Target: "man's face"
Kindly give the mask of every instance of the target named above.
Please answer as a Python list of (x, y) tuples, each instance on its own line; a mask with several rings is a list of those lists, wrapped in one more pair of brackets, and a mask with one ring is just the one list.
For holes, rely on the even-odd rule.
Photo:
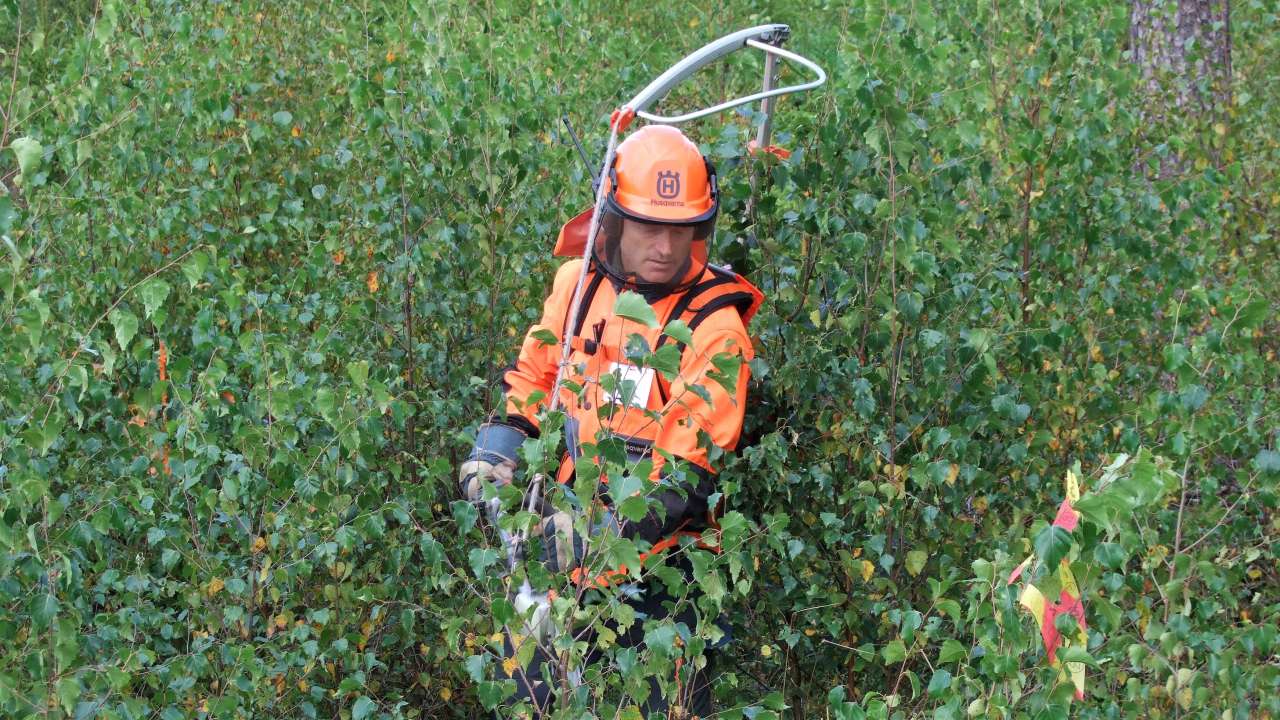
[(652, 224), (623, 219), (620, 248), (624, 272), (633, 273), (642, 281), (652, 283), (667, 283), (674, 279), (675, 274), (681, 270), (690, 254), (695, 227)]

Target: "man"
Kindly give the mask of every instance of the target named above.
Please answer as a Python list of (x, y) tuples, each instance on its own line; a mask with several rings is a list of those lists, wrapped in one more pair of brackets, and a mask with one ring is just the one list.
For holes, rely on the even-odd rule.
[[(561, 342), (568, 333), (572, 350), (560, 394), (567, 447), (556, 480), (570, 483), (587, 446), (612, 437), (624, 442), (629, 468), (651, 460), (652, 509), (642, 520), (614, 525), (620, 536), (640, 541), (646, 565), (677, 545), (682, 534), (697, 540), (714, 521), (708, 499), (717, 492), (709, 446), (733, 450), (741, 433), (752, 346), (745, 327), (764, 299), (760, 291), (736, 274), (707, 264), (707, 244), (720, 206), (714, 167), (677, 128), (647, 125), (619, 144), (614, 164), (605, 178), (607, 196), (576, 322), (571, 328), (573, 295), (583, 260), (566, 262), (558, 271), (540, 321), (527, 332), (517, 363), (504, 375), (507, 416), (482, 425), (472, 454), (459, 475), (464, 491), (473, 501), (482, 497), (484, 480), (500, 485), (512, 482), (520, 443), (539, 434), (539, 412), (547, 406), (561, 358)], [(674, 670), (680, 697), (665, 698), (654, 681), (642, 711), (646, 714), (679, 704), (690, 718), (710, 713), (710, 690), (702, 673)], [(545, 556), (553, 570), (573, 570), (581, 563), (587, 543), (573, 533), (570, 519), (557, 512), (543, 522)], [(654, 352), (670, 344), (679, 350), (679, 373), (664, 373), (630, 364), (625, 350), (632, 335), (640, 335)], [(649, 618), (672, 617), (672, 600), (658, 583), (651, 582), (627, 602)], [(658, 321), (657, 329), (614, 314), (616, 299), (625, 291), (637, 292), (649, 303)], [(550, 690), (536, 658), (527, 672), (517, 672), (518, 695), (545, 709)], [(564, 225), (555, 254), (583, 254), (590, 210)], [(617, 638), (619, 647), (641, 646), (644, 634), (639, 620)], [(664, 326), (679, 319), (689, 327), (688, 343), (662, 333)], [(690, 602), (672, 618), (692, 630), (697, 624)], [(680, 555), (667, 561), (687, 572), (689, 562)], [(607, 575), (596, 583), (607, 587)]]

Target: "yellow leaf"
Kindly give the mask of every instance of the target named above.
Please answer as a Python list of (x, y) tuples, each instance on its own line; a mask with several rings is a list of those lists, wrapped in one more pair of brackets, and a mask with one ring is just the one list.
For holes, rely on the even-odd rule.
[(528, 637), (520, 633), (513, 633), (511, 637), (512, 645), (514, 651), (518, 652), (521, 647), (527, 638)]
[(267, 543), (265, 539), (261, 535), (254, 538), (252, 553), (257, 554), (266, 549)]
[(873, 575), (875, 570), (874, 564), (869, 561), (864, 559), (861, 563), (861, 574), (864, 581), (865, 582), (869, 581)]
[(502, 665), (503, 670), (508, 677), (512, 677), (517, 669), (517, 661), (515, 657), (509, 657), (503, 660)]
[(1079, 662), (1070, 662), (1066, 664), (1073, 685), (1080, 694), (1083, 694), (1085, 682), (1084, 668), (1084, 664)]
[(1032, 615), (1036, 622), (1038, 628), (1043, 625), (1045, 608), (1045, 599), (1042, 593), (1032, 585), (1029, 584), (1024, 587), (1019, 599), (1020, 604)]
[(1073, 598), (1080, 598), (1081, 594), (1080, 590), (1068, 563), (1067, 558), (1063, 558), (1058, 570), (1059, 579), (1061, 586), (1061, 590)]
[(769, 645), (765, 645), (760, 648), (760, 653), (763, 657), (768, 658), (773, 654), (773, 648)]
[(372, 294), (377, 292), (380, 286), (379, 282), (378, 273), (375, 271), (371, 271), (366, 278), (366, 284), (370, 293)]
[[(602, 649), (612, 646), (617, 641), (617, 634), (607, 627), (600, 627), (596, 638), (597, 646)], [(677, 646), (680, 640), (677, 636), (676, 640)]]
[(1192, 687), (1183, 687), (1177, 691), (1175, 698), (1179, 706), (1185, 711), (1189, 711), (1193, 700)]
[(1065, 479), (1065, 499), (1074, 504), (1079, 501), (1080, 495), (1079, 480), (1072, 470), (1068, 470)]
[(386, 54), (385, 59), (387, 63), (391, 63), (395, 61), (396, 57), (394, 51), (388, 50)]
[(452, 697), (452, 692), (450, 688), (446, 687), (442, 687), (439, 693), (441, 699), (446, 702), (450, 701)]
[(1214, 124), (1213, 128), (1216, 134), (1220, 136), (1224, 136), (1227, 132), (1227, 128), (1224, 123), (1219, 122)]
[(301, 135), (301, 131), (300, 126), (294, 125), (291, 130), (291, 136), (298, 139)]
[(950, 486), (954, 486), (959, 474), (959, 466), (953, 462), (949, 468), (947, 476), (945, 479), (946, 484)]

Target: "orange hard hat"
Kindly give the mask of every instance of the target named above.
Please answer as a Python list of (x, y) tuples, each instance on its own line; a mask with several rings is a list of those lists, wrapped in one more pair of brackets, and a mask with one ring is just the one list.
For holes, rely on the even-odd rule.
[[(707, 240), (713, 233), (719, 206), (718, 184), (713, 165), (679, 129), (663, 125), (650, 125), (639, 129), (620, 143), (606, 177), (605, 200), (600, 219), (601, 240), (595, 244), (594, 255), (599, 265), (611, 278), (631, 283), (641, 291), (672, 292), (696, 280), (707, 263)], [(648, 224), (687, 226), (694, 228), (688, 266), (668, 283), (644, 283), (629, 275), (621, 264), (620, 247), (623, 219)], [(589, 209), (570, 220), (561, 230), (554, 253), (559, 256), (573, 256), (583, 253), (593, 212)]]
[(609, 172), (606, 190), (609, 209), (625, 217), (642, 222), (687, 225), (700, 225), (714, 220), (719, 206), (718, 189), (714, 169), (692, 141), (676, 128), (663, 125), (648, 125), (633, 133), (617, 147), (615, 162)]

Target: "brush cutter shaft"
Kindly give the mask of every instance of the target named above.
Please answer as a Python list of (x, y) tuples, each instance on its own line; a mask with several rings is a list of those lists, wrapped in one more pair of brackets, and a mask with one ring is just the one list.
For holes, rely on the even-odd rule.
[[(583, 256), (583, 261), (576, 284), (571, 306), (573, 310), (562, 332), (561, 358), (552, 388), (548, 409), (553, 412), (559, 408), (561, 401), (560, 392), (564, 379), (564, 372), (569, 360), (571, 346), (569, 329), (575, 327), (579, 316), (583, 311), (581, 300), (598, 230), (600, 225), (606, 190), (601, 182), (596, 189), (596, 200), (589, 226), (588, 236)], [(532, 513), (542, 496), (545, 478), (539, 472), (533, 478), (527, 490), (523, 503), (524, 509)], [(599, 177), (603, 177), (612, 166), (616, 152), (620, 127), (618, 123), (612, 123), (604, 161)], [(528, 533), (522, 528), (507, 545), (513, 568), (522, 551)]]
[[(784, 50), (779, 46), (789, 35), (789, 27), (780, 23), (754, 27), (728, 35), (704, 46), (674, 65), (647, 86), (623, 107), (634, 111), (635, 115), (651, 122), (663, 124), (678, 124), (714, 114), (737, 106), (815, 88), (825, 83), (826, 74), (817, 64), (797, 54)], [(815, 79), (806, 83), (770, 89), (724, 102), (707, 108), (676, 116), (660, 116), (647, 112), (647, 108), (659, 100), (678, 84), (706, 65), (742, 47), (754, 47), (774, 56), (790, 60), (807, 68), (815, 74)], [(775, 72), (774, 63), (767, 63), (766, 74)]]
[[(772, 117), (776, 99), (768, 98), (761, 102), (761, 110), (764, 117), (757, 134), (757, 147), (762, 148), (768, 147), (772, 126)], [(769, 92), (775, 89), (778, 79), (778, 56), (770, 53), (766, 54), (762, 92)]]

